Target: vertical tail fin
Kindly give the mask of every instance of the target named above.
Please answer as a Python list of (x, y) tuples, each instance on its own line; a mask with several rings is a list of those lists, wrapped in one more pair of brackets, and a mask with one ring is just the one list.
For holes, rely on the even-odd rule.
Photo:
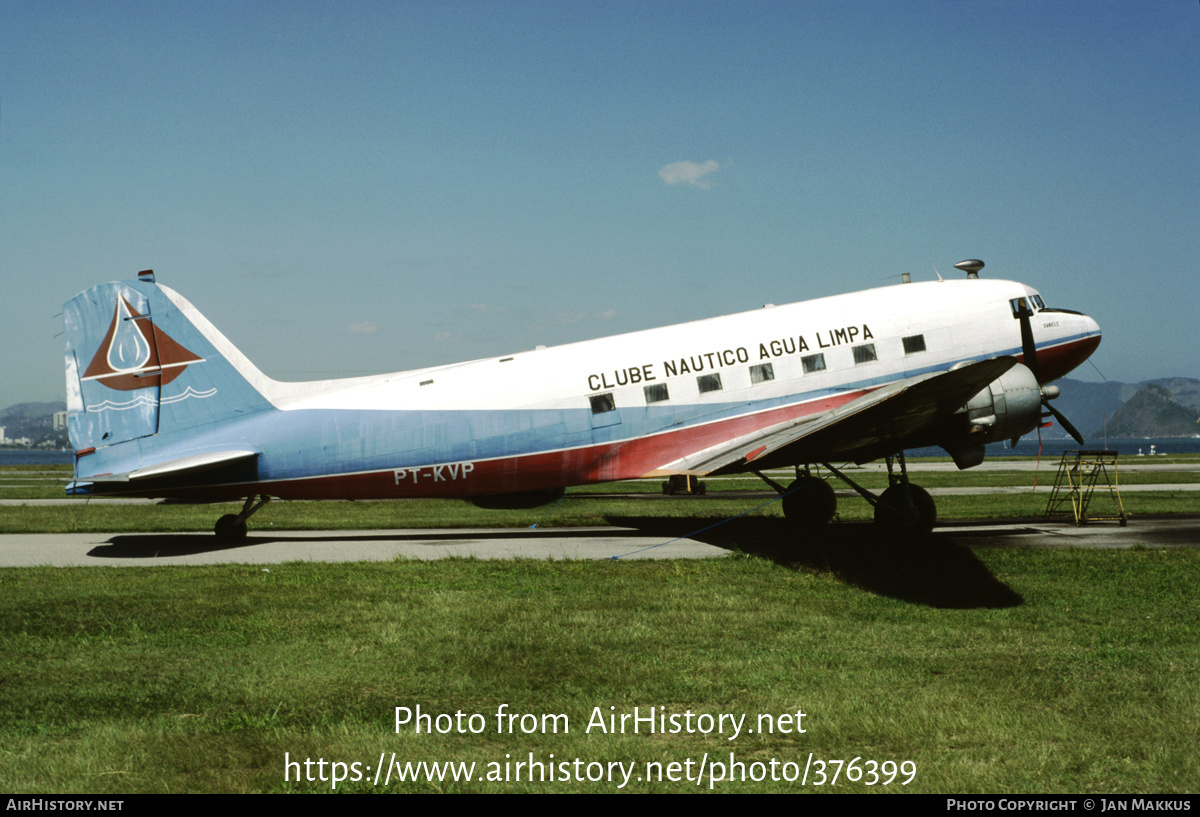
[[(64, 305), (69, 436), (76, 451), (106, 448), (152, 436), (191, 429), (272, 407), (266, 395), (271, 382), (181, 296), (155, 282), (153, 272), (145, 272), (135, 280), (105, 283), (78, 294)], [(125, 447), (132, 455), (139, 446)]]

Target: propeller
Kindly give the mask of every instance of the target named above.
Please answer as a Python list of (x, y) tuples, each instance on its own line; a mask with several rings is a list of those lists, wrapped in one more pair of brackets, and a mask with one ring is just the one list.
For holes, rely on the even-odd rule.
[(1052, 405), (1049, 401), (1058, 395), (1061, 391), (1055, 386), (1050, 386), (1042, 388), (1042, 404), (1044, 408), (1048, 410), (1065, 430), (1081, 445), (1085, 444), (1084, 438), (1078, 430), (1067, 420), (1065, 416)]
[[(1032, 313), (1022, 298), (1018, 316), (1019, 317), (1024, 365), (1030, 369), (1037, 381), (1041, 384), (1041, 377), (1031, 323), (1031, 317)], [(1041, 390), (1041, 404), (1080, 445), (1086, 444), (1084, 438), (1076, 428), (1049, 402), (1060, 395), (1060, 389), (1056, 386), (1044, 386)]]

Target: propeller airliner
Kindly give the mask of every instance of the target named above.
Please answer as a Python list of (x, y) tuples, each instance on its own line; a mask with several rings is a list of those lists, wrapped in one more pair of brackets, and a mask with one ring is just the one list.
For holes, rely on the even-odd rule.
[[(1097, 321), (1076, 311), (1047, 307), (1036, 290), (1021, 283), (979, 278), (982, 261), (959, 262), (966, 279), (906, 283), (571, 344), (404, 372), (315, 382), (281, 382), (266, 377), (181, 295), (156, 281), (153, 271), (88, 289), (65, 303), (68, 426), (76, 460), (68, 494), (164, 498), (189, 502), (244, 501), (243, 510), (215, 523), (218, 537), (244, 538), (247, 519), (272, 499), (462, 497), (484, 507), (533, 507), (555, 500), (569, 486), (646, 477), (665, 478), (664, 489), (695, 489), (698, 476), (756, 473), (782, 495), (785, 515), (799, 527), (823, 526), (833, 518), (837, 501), (829, 481), (813, 475), (809, 467), (822, 465), (874, 504), (876, 522), (888, 530), (917, 535), (934, 527), (937, 510), (929, 494), (908, 480), (904, 450), (941, 445), (961, 469), (982, 463), (986, 444), (1029, 434), (1052, 415), (1082, 443), (1080, 435), (1049, 403), (1059, 391), (1049, 383), (1081, 365), (1102, 338)], [(882, 460), (887, 460), (890, 486), (878, 496), (848, 479), (832, 462)], [(797, 478), (785, 487), (764, 474), (764, 470), (794, 467)]]

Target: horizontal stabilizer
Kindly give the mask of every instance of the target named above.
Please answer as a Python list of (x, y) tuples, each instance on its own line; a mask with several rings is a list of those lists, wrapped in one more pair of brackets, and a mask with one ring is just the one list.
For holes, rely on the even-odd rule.
[(111, 482), (129, 482), (152, 478), (175, 477), (203, 471), (241, 461), (245, 461), (257, 457), (260, 452), (249, 450), (223, 450), (199, 454), (145, 466), (127, 474), (93, 476), (88, 478), (90, 482), (100, 483)]

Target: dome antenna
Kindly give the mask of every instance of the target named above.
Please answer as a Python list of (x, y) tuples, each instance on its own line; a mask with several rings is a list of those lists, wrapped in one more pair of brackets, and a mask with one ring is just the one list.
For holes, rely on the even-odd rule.
[(954, 266), (959, 269), (964, 270), (967, 274), (967, 279), (978, 279), (978, 273), (985, 265), (983, 261), (976, 259), (969, 259), (956, 263)]

